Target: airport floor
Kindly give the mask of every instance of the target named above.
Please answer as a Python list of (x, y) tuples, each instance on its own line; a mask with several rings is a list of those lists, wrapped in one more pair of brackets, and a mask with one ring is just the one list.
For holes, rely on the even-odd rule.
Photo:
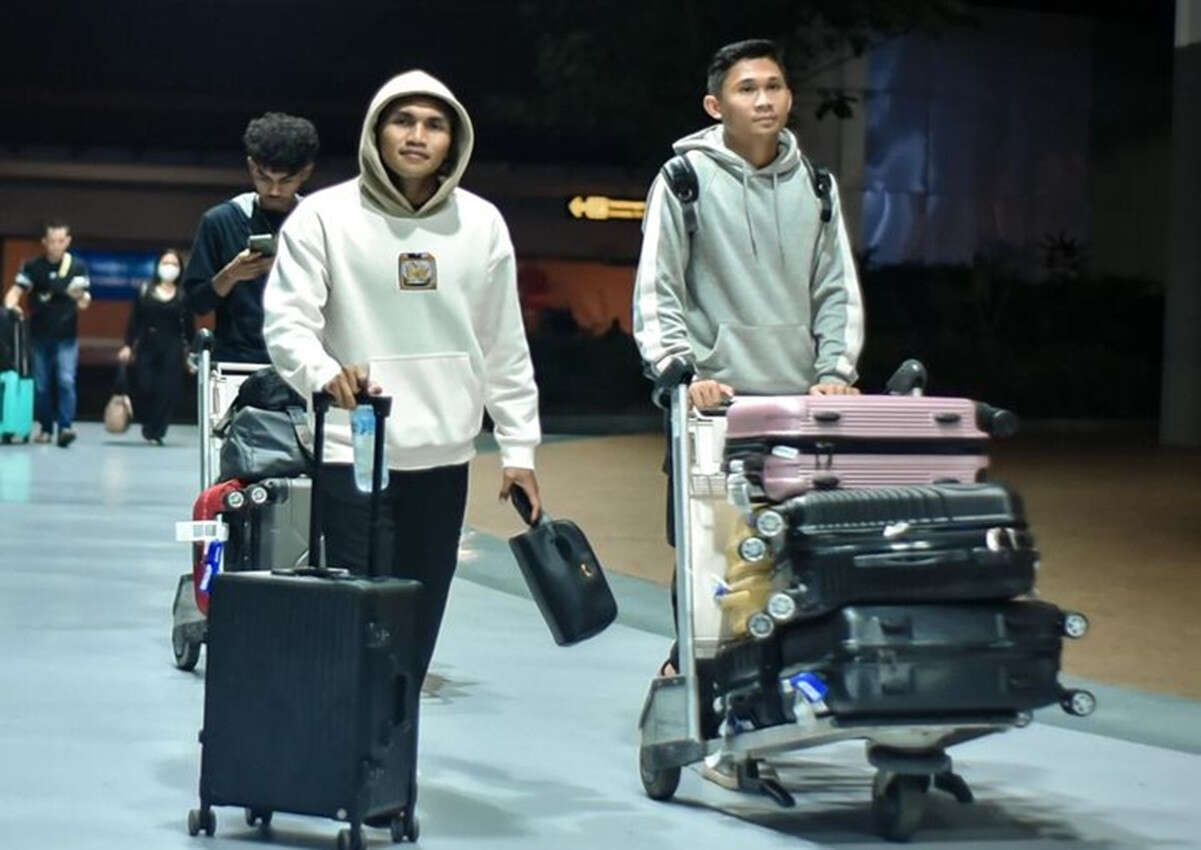
[[(168, 643), (175, 578), (189, 566), (188, 546), (173, 542), (173, 522), (188, 517), (197, 482), (195, 428), (173, 427), (162, 449), (84, 422), (74, 447), (0, 446), (0, 846), (112, 850), (134, 848), (332, 848), (338, 827), (333, 821), (278, 814), (266, 839), (244, 823), (240, 809), (217, 809), (217, 836), (189, 837), (184, 820), (197, 801), (204, 663), (191, 675), (174, 669)], [(667, 593), (660, 582), (609, 569), (622, 614), (607, 632), (574, 648), (556, 647), (528, 596), (501, 536), (478, 526), (467, 528), (444, 629), (423, 698), (418, 811), (423, 826), (419, 845), (428, 848), (586, 848), (883, 847), (872, 827), (868, 802), (872, 773), (859, 744), (840, 744), (796, 752), (777, 762), (782, 781), (798, 796), (796, 809), (781, 809), (765, 797), (724, 791), (688, 769), (674, 802), (657, 804), (645, 797), (637, 774), (637, 720), (649, 677), (667, 645)], [(1081, 721), (1052, 708), (1038, 713), (1031, 726), (955, 747), (950, 752), (978, 798), (969, 806), (932, 793), (925, 820), (910, 846), (938, 848), (1201, 848), (1201, 702), (1074, 675), (1068, 681), (1092, 687), (1101, 702), (1096, 715)], [(496, 483), (493, 458), (484, 457), (473, 474), (479, 500), (491, 501)], [(564, 457), (587, 457), (591, 440), (556, 443)], [(387, 832), (369, 831), (369, 847), (388, 846)]]

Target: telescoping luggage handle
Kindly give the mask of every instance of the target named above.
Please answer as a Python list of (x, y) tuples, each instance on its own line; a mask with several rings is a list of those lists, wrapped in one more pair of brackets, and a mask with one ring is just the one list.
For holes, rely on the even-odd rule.
[[(326, 392), (317, 392), (311, 397), (315, 417), (314, 430), (314, 457), (311, 478), (309, 546), (309, 561), (315, 575), (333, 574), (325, 566), (321, 541), (321, 479), (324, 466), (324, 431), (325, 417), (333, 398)], [(373, 447), (372, 484), (369, 519), (367, 573), (370, 578), (377, 575), (377, 559), (379, 516), (381, 497), (381, 468), (383, 464), (385, 440), (385, 420), (391, 413), (392, 397), (361, 393), (356, 396), (357, 403), (371, 405), (375, 419), (375, 431)]]

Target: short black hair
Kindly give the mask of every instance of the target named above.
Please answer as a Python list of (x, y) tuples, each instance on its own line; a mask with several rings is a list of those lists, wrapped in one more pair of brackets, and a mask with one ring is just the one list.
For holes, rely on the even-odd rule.
[(50, 230), (61, 229), (66, 230), (70, 235), (70, 226), (64, 219), (56, 217), (52, 217), (45, 220), (42, 230), (43, 236), (47, 236)]
[(709, 63), (707, 74), (707, 90), (710, 95), (719, 96), (727, 74), (734, 64), (745, 59), (766, 58), (773, 60), (780, 69), (787, 84), (787, 75), (781, 50), (775, 42), (767, 39), (750, 39), (724, 45), (716, 51)]
[(319, 139), (315, 126), (307, 119), (278, 112), (269, 112), (248, 122), (243, 138), (246, 155), (263, 168), (294, 174), (315, 161), (319, 148)]

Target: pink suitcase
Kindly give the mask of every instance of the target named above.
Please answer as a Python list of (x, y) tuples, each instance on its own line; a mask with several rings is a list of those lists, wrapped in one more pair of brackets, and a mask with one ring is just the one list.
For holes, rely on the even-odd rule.
[(988, 464), (986, 444), (991, 434), (1009, 434), (1017, 427), (1012, 414), (963, 398), (899, 395), (820, 396), (814, 395), (740, 397), (727, 410), (726, 461), (741, 460), (751, 482), (760, 486), (769, 500), (777, 501), (815, 488), (834, 487), (854, 488), (949, 482), (970, 483), (981, 479)]

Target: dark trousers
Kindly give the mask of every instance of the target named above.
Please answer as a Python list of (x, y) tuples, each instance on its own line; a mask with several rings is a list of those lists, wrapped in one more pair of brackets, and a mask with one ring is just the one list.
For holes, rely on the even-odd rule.
[(160, 439), (164, 436), (180, 395), (184, 360), (182, 346), (176, 339), (160, 343), (152, 337), (139, 346), (135, 362), (136, 386), (134, 410), (142, 424), (142, 434), (147, 439)]
[[(376, 553), (376, 574), (416, 580), (424, 585), (423, 601), (417, 625), (418, 683), (424, 678), (434, 650), (456, 564), (467, 497), (468, 466), (462, 465), (415, 471), (391, 471), (389, 485), (382, 494)], [(347, 569), (364, 575), (367, 571), (370, 496), (356, 489), (351, 465), (330, 465), (321, 471), (321, 507), (327, 566)]]

